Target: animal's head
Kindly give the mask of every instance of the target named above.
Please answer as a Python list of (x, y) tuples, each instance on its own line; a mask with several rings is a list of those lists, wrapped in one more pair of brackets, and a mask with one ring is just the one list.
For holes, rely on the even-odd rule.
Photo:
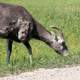
[(25, 41), (30, 32), (29, 29), (30, 31), (31, 26), (31, 22), (26, 20), (27, 19), (19, 18), (18, 22), (20, 29), (19, 27), (18, 38), (19, 39), (22, 41)]
[(68, 49), (66, 44), (64, 38), (63, 34), (61, 30), (55, 27), (52, 28), (54, 29), (60, 34), (56, 35), (58, 34), (56, 33), (51, 32), (52, 38), (52, 40), (51, 40), (49, 45), (54, 49), (55, 49), (56, 52), (65, 56), (68, 54)]

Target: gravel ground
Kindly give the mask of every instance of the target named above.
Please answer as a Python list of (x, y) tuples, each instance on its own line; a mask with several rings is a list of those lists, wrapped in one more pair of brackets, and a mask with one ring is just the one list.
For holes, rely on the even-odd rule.
[(76, 66), (78, 67), (63, 68), (58, 68), (50, 69), (46, 69), (42, 68), (31, 72), (28, 72), (22, 73), (18, 75), (10, 75), (5, 77), (1, 77), (0, 80), (80, 80), (80, 66)]

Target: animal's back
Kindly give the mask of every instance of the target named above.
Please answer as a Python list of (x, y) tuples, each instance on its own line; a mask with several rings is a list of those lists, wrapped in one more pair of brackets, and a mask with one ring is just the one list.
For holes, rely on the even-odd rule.
[[(25, 15), (29, 15), (29, 14), (26, 14), (29, 13), (25, 9), (24, 7), (21, 6), (18, 6), (18, 5), (11, 5), (11, 4), (0, 3), (0, 14), (2, 14), (3, 16), (9, 16), (15, 14), (16, 16), (21, 16), (22, 14), (24, 17)], [(27, 12), (27, 13), (26, 12)]]
[(8, 4), (2, 3), (0, 3), (0, 29), (1, 29), (6, 26), (10, 26), (9, 25), (13, 20), (17, 20), (18, 18), (22, 17), (29, 21), (31, 20), (31, 17), (27, 10), (23, 7), (21, 6)]

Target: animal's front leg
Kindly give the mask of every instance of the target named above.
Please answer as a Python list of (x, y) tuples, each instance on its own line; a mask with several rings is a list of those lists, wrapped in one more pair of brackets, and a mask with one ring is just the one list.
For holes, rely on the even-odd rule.
[(12, 45), (13, 41), (9, 39), (7, 41), (7, 54), (6, 61), (8, 65), (10, 62), (10, 58), (12, 50)]
[(24, 44), (27, 48), (29, 53), (29, 58), (31, 66), (32, 64), (32, 49), (29, 43), (28, 42), (24, 42)]

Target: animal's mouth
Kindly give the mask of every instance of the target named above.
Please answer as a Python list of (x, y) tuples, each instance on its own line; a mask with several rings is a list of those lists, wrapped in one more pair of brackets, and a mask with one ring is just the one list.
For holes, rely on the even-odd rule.
[(22, 36), (24, 37), (20, 37), (22, 38), (19, 40), (24, 41), (26, 40), (26, 37)]
[(69, 55), (68, 51), (65, 50), (62, 54), (64, 56), (68, 56)]
[(56, 51), (57, 53), (63, 56), (68, 56), (69, 54), (70, 53), (66, 50), (62, 51)]

